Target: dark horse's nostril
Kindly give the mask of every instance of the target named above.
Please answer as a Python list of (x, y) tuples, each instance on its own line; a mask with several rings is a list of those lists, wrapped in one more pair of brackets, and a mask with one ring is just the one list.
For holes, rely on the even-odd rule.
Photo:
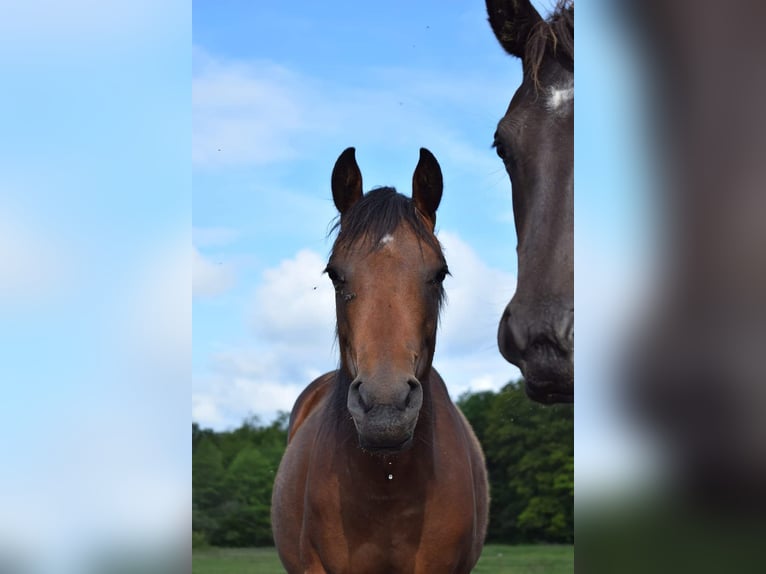
[(569, 312), (557, 325), (555, 333), (558, 343), (563, 349), (571, 351), (573, 346), (574, 332), (574, 317), (573, 312)]
[(529, 336), (528, 329), (519, 321), (512, 318), (509, 312), (508, 317), (508, 323), (510, 335), (509, 341), (518, 351), (523, 352), (529, 344)]
[(540, 333), (533, 338), (528, 345), (527, 352), (547, 353), (556, 355), (565, 356), (569, 352), (566, 348), (556, 337), (553, 333)]
[(552, 336), (547, 333), (541, 333), (534, 336), (527, 346), (530, 348), (540, 348), (547, 347), (556, 346), (556, 341)]

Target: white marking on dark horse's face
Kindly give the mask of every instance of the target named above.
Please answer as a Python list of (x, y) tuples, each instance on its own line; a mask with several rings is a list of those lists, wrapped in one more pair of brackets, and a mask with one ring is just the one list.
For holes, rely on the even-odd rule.
[(556, 111), (560, 109), (574, 98), (574, 83), (570, 83), (562, 86), (556, 86), (549, 89), (548, 96), (546, 103), (549, 109)]
[(381, 238), (380, 243), (383, 246), (387, 245), (392, 242), (393, 242), (394, 238), (391, 234), (386, 234), (385, 236)]

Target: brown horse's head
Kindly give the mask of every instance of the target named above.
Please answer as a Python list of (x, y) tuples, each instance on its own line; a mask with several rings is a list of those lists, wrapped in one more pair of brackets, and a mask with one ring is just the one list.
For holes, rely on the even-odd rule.
[(499, 349), (506, 359), (520, 368), (525, 379), (527, 394), (534, 400), (545, 403), (572, 402), (574, 393), (574, 305), (573, 231), (574, 10), (572, 1), (561, 1), (548, 21), (542, 19), (529, 0), (486, 0), (490, 24), (500, 43), (508, 53), (522, 59), (523, 79), (496, 131), (494, 145), (511, 179), (514, 218), (517, 233), (518, 277), (517, 288), (500, 321), (498, 332)]
[(338, 158), (332, 174), (332, 190), (334, 202), (340, 214), (338, 234), (326, 270), (335, 287), (338, 338), (340, 349), (341, 379), (349, 380), (346, 405), (356, 427), (361, 447), (374, 451), (397, 451), (410, 446), (423, 401), (424, 392), (421, 381), (431, 368), (440, 306), (444, 296), (442, 283), (448, 271), (440, 245), (434, 234), (435, 214), (442, 195), (442, 177), (439, 165), (429, 150), (422, 149), (414, 175), (412, 200), (389, 188), (380, 188), (363, 195), (361, 174), (354, 155), (354, 148), (348, 148)]

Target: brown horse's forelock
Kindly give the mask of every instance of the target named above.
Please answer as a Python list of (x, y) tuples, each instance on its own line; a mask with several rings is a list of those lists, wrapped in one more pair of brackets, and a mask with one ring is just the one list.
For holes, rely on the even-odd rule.
[(549, 52), (556, 57), (562, 57), (569, 65), (574, 66), (574, 0), (560, 0), (550, 17), (537, 23), (533, 28), (526, 43), (524, 62), (536, 88), (539, 88), (538, 76), (545, 53)]
[[(331, 253), (331, 258), (339, 248), (350, 249), (362, 249), (369, 253), (378, 249), (383, 245), (381, 240), (387, 235), (393, 234), (399, 225), (406, 224), (411, 228), (419, 240), (434, 249), (444, 262), (442, 246), (425, 221), (423, 215), (418, 212), (411, 198), (401, 195), (393, 187), (380, 187), (370, 191), (359, 200), (341, 217), (336, 218), (328, 235), (338, 231)], [(440, 309), (444, 300), (444, 290), (440, 287), (438, 295)]]

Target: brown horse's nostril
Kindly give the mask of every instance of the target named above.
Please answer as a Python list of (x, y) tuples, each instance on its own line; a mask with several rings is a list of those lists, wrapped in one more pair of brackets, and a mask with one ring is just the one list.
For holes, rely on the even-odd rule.
[(393, 409), (399, 412), (418, 411), (422, 405), (423, 393), (421, 384), (416, 378), (412, 377), (404, 385), (401, 381), (397, 384), (383, 385), (357, 379), (352, 382), (349, 388), (347, 402), (348, 411), (356, 418), (360, 419), (381, 408)]
[(365, 397), (367, 389), (363, 387), (363, 382), (357, 378), (350, 385), (348, 396), (347, 406), (352, 415), (357, 416), (363, 415), (370, 411), (372, 407), (369, 397)]
[(405, 400), (405, 409), (419, 409), (422, 404), (422, 386), (418, 380), (414, 379), (410, 379), (408, 382), (409, 387), (409, 391)]

